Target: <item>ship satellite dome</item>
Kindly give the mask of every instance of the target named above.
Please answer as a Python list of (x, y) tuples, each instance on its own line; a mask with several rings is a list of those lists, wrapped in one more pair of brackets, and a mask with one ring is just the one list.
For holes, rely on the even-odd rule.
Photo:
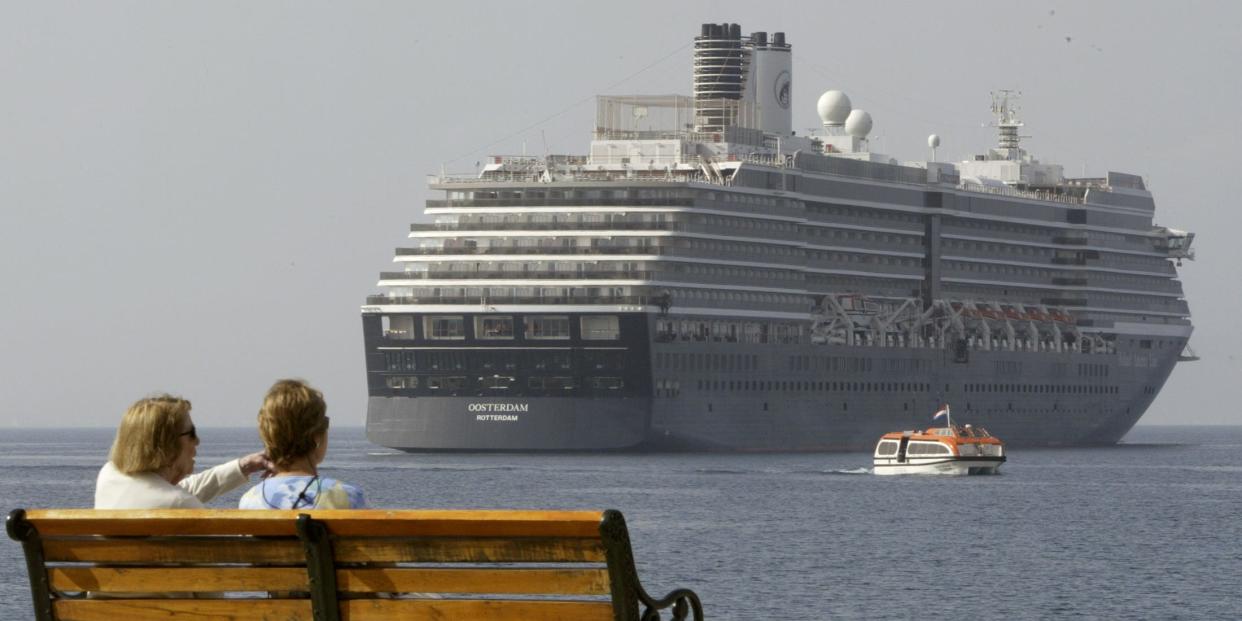
[(936, 134), (932, 134), (928, 136), (927, 143), (930, 148), (935, 148), (939, 146), (941, 142), (940, 137)]
[(857, 138), (865, 138), (870, 132), (873, 126), (872, 118), (870, 114), (860, 109), (854, 109), (849, 114), (845, 121), (845, 129), (848, 134)]
[(839, 90), (829, 90), (821, 95), (817, 103), (817, 111), (824, 124), (838, 126), (844, 124), (851, 111), (851, 102), (847, 95)]

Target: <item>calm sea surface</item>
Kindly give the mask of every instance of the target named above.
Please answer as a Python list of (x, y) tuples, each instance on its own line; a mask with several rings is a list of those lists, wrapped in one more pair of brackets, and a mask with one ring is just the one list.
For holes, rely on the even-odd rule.
[[(868, 454), (660, 455), (573, 455), (403, 454), (368, 444), (359, 429), (333, 429), (325, 472), (363, 487), (374, 508), (507, 508), (620, 509), (628, 519), (641, 577), (648, 591), (658, 595), (680, 586), (697, 590), (711, 619), (907, 618), (911, 617), (1225, 619), (1242, 615), (1242, 464), (1242, 427), (1138, 427), (1119, 446), (1108, 448), (1017, 451), (997, 477), (878, 477), (870, 474)], [(0, 509), (91, 506), (95, 476), (106, 455), (113, 430), (0, 430)], [(0, 544), (0, 619), (28, 619), (32, 611), (20, 546), (6, 538)], [(253, 429), (203, 429), (198, 464), (211, 465), (260, 448)], [(235, 506), (240, 490), (214, 502), (217, 507)]]

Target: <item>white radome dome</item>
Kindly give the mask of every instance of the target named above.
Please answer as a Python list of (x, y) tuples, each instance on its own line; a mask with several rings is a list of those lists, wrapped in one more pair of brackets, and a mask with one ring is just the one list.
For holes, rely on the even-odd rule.
[(829, 90), (821, 95), (817, 103), (817, 111), (824, 124), (838, 126), (844, 124), (851, 111), (851, 102), (847, 95), (839, 90)]
[(863, 110), (859, 109), (854, 109), (849, 114), (845, 121), (845, 129), (848, 134), (857, 138), (866, 138), (872, 129), (873, 123), (871, 115)]
[(939, 136), (936, 134), (930, 134), (927, 141), (929, 147), (934, 149), (940, 146), (941, 141)]

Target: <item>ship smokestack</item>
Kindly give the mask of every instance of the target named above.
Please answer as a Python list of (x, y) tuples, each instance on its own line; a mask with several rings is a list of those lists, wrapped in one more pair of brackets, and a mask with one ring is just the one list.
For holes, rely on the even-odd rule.
[(719, 133), (729, 126), (736, 124), (738, 109), (737, 102), (742, 99), (749, 51), (743, 46), (740, 24), (703, 24), (701, 30), (702, 34), (695, 39), (694, 70), (695, 130), (700, 132)]
[(792, 95), (792, 73), (791, 49), (785, 40), (785, 33), (757, 31), (743, 39), (740, 24), (725, 23), (721, 24), (702, 24), (699, 36), (695, 39), (694, 72), (695, 131), (722, 135), (727, 127), (744, 127), (779, 136), (792, 136), (790, 100)]

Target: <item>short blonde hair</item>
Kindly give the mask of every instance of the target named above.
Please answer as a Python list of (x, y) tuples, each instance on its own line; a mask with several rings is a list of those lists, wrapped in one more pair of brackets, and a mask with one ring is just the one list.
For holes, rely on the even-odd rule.
[(258, 415), (259, 432), (269, 458), (277, 467), (288, 467), (292, 462), (311, 454), (317, 447), (318, 437), (328, 430), (329, 422), (326, 412), (326, 405), (322, 393), (301, 380), (283, 379), (277, 381), (268, 391)]
[(121, 473), (132, 474), (156, 472), (174, 463), (181, 451), (180, 438), (191, 409), (191, 403), (187, 400), (167, 394), (161, 394), (139, 400), (129, 407), (123, 416), (108, 458)]

